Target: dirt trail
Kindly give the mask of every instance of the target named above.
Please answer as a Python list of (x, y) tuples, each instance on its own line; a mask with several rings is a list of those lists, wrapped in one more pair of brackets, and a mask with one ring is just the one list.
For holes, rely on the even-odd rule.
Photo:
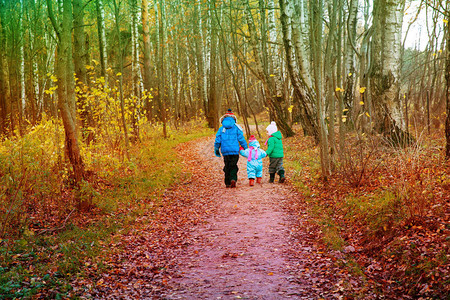
[(329, 276), (323, 276), (327, 270), (331, 276), (331, 258), (321, 257), (321, 253), (316, 253), (307, 232), (297, 232), (295, 228), (299, 227), (298, 220), (289, 215), (283, 207), (291, 198), (296, 196), (288, 184), (269, 184), (267, 170), (268, 158), (264, 159), (264, 173), (263, 182), (252, 187), (248, 185), (245, 158), (241, 157), (239, 161), (239, 179), (236, 189), (225, 188), (223, 181), (223, 160), (212, 155), (212, 139), (196, 145), (196, 152), (202, 156), (207, 167), (214, 194), (210, 199), (216, 208), (214, 214), (206, 220), (203, 225), (191, 228), (192, 241), (189, 247), (176, 254), (177, 269), (169, 284), (172, 290), (163, 296), (168, 299), (282, 299), (286, 298), (307, 299), (316, 299), (321, 297), (338, 298), (341, 290), (339, 282), (330, 282)]
[[(110, 245), (115, 251), (108, 264), (110, 269), (91, 285), (84, 284), (83, 298), (108, 299), (319, 299), (339, 299), (360, 290), (361, 284), (344, 270), (340, 270), (334, 262), (338, 258), (343, 258), (343, 253), (320, 250), (315, 242), (319, 234), (307, 221), (308, 216), (303, 210), (298, 208), (300, 196), (288, 184), (269, 184), (267, 170), (268, 158), (264, 159), (264, 171), (263, 182), (252, 187), (248, 186), (245, 158), (240, 157), (237, 189), (225, 188), (223, 180), (223, 159), (213, 156), (213, 139), (210, 137), (181, 145), (177, 147), (186, 167), (194, 175), (185, 182), (165, 192), (161, 205), (137, 219), (134, 228), (120, 235), (118, 243)], [(289, 182), (289, 169), (286, 175)]]

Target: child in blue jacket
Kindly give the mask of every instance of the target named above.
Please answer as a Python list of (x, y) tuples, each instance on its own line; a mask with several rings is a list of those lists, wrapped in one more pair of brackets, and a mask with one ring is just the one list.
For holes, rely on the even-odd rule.
[(262, 158), (267, 156), (266, 152), (261, 149), (259, 143), (252, 134), (249, 139), (249, 148), (245, 150), (243, 148), (240, 150), (240, 154), (245, 157), (247, 157), (247, 174), (249, 181), (249, 186), (254, 186), (255, 178), (257, 183), (261, 183), (262, 177), (263, 166), (262, 162)]
[(221, 117), (220, 121), (222, 125), (217, 132), (214, 147), (214, 152), (217, 157), (220, 157), (222, 152), (225, 165), (223, 169), (225, 176), (225, 184), (227, 188), (231, 187), (232, 188), (236, 187), (238, 168), (239, 153), (240, 147), (247, 150), (247, 143), (244, 137), (242, 129), (236, 124), (236, 116), (232, 113), (231, 109), (228, 109), (227, 113)]

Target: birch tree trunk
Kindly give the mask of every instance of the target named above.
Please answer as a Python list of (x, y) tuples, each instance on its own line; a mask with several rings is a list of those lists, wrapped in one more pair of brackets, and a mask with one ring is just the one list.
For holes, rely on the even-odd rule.
[[(51, 0), (47, 0), (47, 3), (49, 16), (58, 38), (56, 68), (56, 74), (58, 81), (58, 107), (62, 118), (65, 131), (65, 141), (67, 154), (72, 166), (75, 177), (75, 181), (78, 186), (84, 178), (84, 166), (79, 147), (76, 132), (76, 119), (75, 102), (74, 70), (72, 58), (72, 29), (73, 25), (72, 0), (63, 0), (63, 11), (61, 21), (59, 25), (54, 13)], [(81, 209), (83, 203), (79, 203)]]
[(312, 88), (310, 85), (309, 75), (305, 70), (308, 68), (303, 63), (308, 60), (304, 58), (303, 46), (301, 32), (301, 23), (294, 23), (294, 16), (295, 14), (294, 7), (290, 1), (283, 0), (279, 0), (280, 10), (280, 17), (284, 48), (287, 64), (287, 68), (294, 91), (294, 100), (299, 102), (300, 109), (300, 119), (305, 135), (313, 136), (318, 143), (319, 139), (319, 133), (316, 119), (315, 118), (315, 106), (312, 94), (313, 94)]
[(96, 0), (97, 23), (98, 38), (99, 44), (100, 59), (101, 71), (101, 76), (105, 78), (105, 84), (109, 83), (108, 82), (108, 75), (106, 71), (108, 67), (107, 50), (106, 30), (105, 19), (105, 14), (103, 0)]
[(26, 94), (25, 71), (25, 52), (24, 50), (25, 46), (25, 42), (23, 38), (25, 30), (24, 28), (25, 6), (21, 0), (20, 3), (19, 29), (20, 36), (22, 36), (19, 46), (19, 63), (20, 67), (19, 69), (20, 91), (20, 99), (18, 107), (19, 109), (19, 131), (22, 136), (24, 133), (25, 120), (27, 119), (26, 112)]
[(121, 115), (121, 119), (122, 127), (124, 131), (124, 137), (125, 147), (124, 151), (127, 159), (130, 160), (129, 151), (129, 139), (128, 128), (126, 123), (125, 114), (124, 96), (123, 87), (123, 66), (124, 62), (123, 55), (124, 55), (122, 47), (122, 42), (119, 21), (120, 23), (120, 1), (118, 4), (117, 0), (113, 0), (114, 11), (115, 31), (117, 36), (118, 44), (118, 64), (119, 76), (118, 74), (119, 80), (119, 95)]
[(165, 24), (165, 14), (164, 9), (165, 5), (164, 0), (159, 0), (158, 3), (155, 0), (155, 5), (157, 10), (158, 28), (158, 37), (157, 35), (158, 43), (158, 93), (160, 117), (163, 124), (163, 134), (164, 138), (167, 138), (167, 124), (166, 103), (167, 99), (166, 90), (166, 73), (164, 61), (165, 59), (165, 30), (164, 32)]
[(344, 57), (344, 65), (345, 63), (344, 72), (344, 94), (343, 103), (346, 109), (348, 110), (346, 114), (348, 120), (350, 120), (354, 101), (354, 95), (356, 72), (355, 68), (356, 36), (357, 15), (358, 7), (358, 0), (350, 0), (349, 5), (349, 10), (347, 20), (347, 36)]
[(328, 146), (328, 136), (325, 123), (325, 106), (323, 93), (322, 68), (323, 64), (321, 55), (322, 51), (322, 34), (323, 27), (322, 23), (323, 15), (323, 0), (312, 0), (310, 9), (311, 9), (310, 15), (311, 21), (311, 46), (313, 57), (313, 71), (315, 79), (314, 81), (315, 85), (317, 112), (317, 118), (319, 133), (320, 145), (320, 151), (322, 174), (324, 180), (327, 180), (330, 172)]
[(6, 6), (5, 0), (0, 0), (0, 43), (3, 47), (0, 47), (0, 101), (1, 123), (1, 133), (9, 135), (13, 132), (14, 128), (14, 122), (12, 114), (11, 95), (11, 91), (10, 87), (9, 70), (8, 62), (6, 53), (8, 48), (6, 33)]
[[(149, 10), (149, 5), (148, 0), (142, 0), (142, 19), (143, 41), (143, 60), (144, 58), (143, 65), (143, 79), (144, 90), (146, 94), (150, 92), (151, 88), (151, 52), (150, 54), (151, 49), (150, 38), (149, 13), (148, 8)], [(151, 98), (149, 98), (147, 94), (145, 98), (145, 102), (144, 106), (147, 111), (147, 115), (150, 122), (152, 121), (152, 114), (153, 116)]]
[(405, 129), (405, 124), (401, 107), (401, 100), (399, 96), (400, 56), (401, 36), (404, 4), (404, 0), (375, 0), (373, 11), (373, 30), (371, 58), (370, 83), (370, 91), (372, 102), (374, 116), (374, 122), (373, 127), (376, 131), (387, 135), (391, 135), (395, 131), (397, 135)]
[(273, 114), (274, 121), (276, 121), (278, 127), (285, 137), (296, 135), (288, 123), (288, 119), (286, 115), (287, 110), (283, 108), (282, 104), (284, 100), (284, 95), (277, 95), (275, 86), (271, 84), (270, 76), (264, 68), (263, 62), (264, 56), (269, 55), (266, 53), (262, 53), (261, 47), (258, 43), (258, 36), (250, 5), (248, 0), (243, 0), (244, 10), (245, 16), (247, 23), (250, 37), (249, 38), (250, 47), (254, 57), (256, 66), (254, 73), (261, 82), (264, 88), (265, 101), (270, 110)]
[(139, 7), (136, 0), (131, 0), (130, 6), (131, 14), (131, 56), (131, 65), (132, 87), (132, 104), (131, 111), (133, 134), (133, 141), (139, 140), (139, 126), (138, 122), (140, 106), (140, 101), (142, 96), (141, 89), (141, 85), (142, 79), (139, 58), (139, 34), (138, 30), (139, 16)]
[[(446, 158), (450, 160), (450, 28), (448, 22), (446, 25), (446, 66), (445, 70), (446, 86), (446, 120), (445, 125), (446, 147)], [(445, 13), (445, 19), (449, 22), (450, 16), (450, 4), (448, 1)]]
[(87, 59), (86, 38), (84, 19), (83, 0), (73, 0), (74, 30), (73, 38), (74, 42), (74, 51), (73, 55), (75, 68), (76, 77), (84, 84), (87, 84), (86, 65), (88, 65)]
[(210, 33), (211, 33), (210, 52), (210, 63), (209, 70), (210, 68), (209, 82), (210, 82), (209, 86), (208, 109), (207, 116), (209, 128), (214, 128), (215, 132), (219, 129), (218, 102), (217, 96), (216, 77), (216, 73), (217, 41), (218, 43), (217, 34), (217, 21), (215, 15), (214, 17), (215, 12), (216, 4), (215, 0), (211, 0), (210, 7), (210, 11), (212, 14), (210, 26), (211, 26)]

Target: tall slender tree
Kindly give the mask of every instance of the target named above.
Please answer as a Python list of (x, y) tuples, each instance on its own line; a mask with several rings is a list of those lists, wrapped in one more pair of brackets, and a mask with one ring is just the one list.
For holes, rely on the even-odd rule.
[(76, 130), (76, 124), (77, 122), (75, 104), (75, 98), (74, 69), (72, 55), (72, 37), (73, 19), (72, 0), (63, 0), (62, 5), (62, 14), (58, 20), (53, 8), (52, 0), (47, 0), (48, 14), (58, 39), (57, 44), (56, 74), (58, 82), (57, 97), (58, 95), (58, 107), (62, 118), (65, 131), (65, 136), (66, 152), (71, 163), (73, 170), (76, 183), (80, 184), (85, 175), (84, 169), (84, 165), (79, 146)]

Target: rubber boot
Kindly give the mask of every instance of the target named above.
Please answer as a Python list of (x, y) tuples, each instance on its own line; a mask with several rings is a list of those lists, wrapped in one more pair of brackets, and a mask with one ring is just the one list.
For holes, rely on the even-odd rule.
[(271, 173), (269, 174), (270, 176), (269, 183), (274, 183), (275, 177), (275, 173)]
[(257, 177), (256, 180), (257, 183), (260, 184), (261, 184), (262, 180), (262, 177)]
[(278, 173), (279, 177), (280, 175), (279, 183), (284, 183), (285, 181), (285, 177), (284, 175), (285, 171), (283, 170), (279, 170)]
[(236, 187), (236, 181), (235, 180), (231, 180), (231, 186), (229, 187), (234, 188)]
[(249, 180), (249, 186), (254, 186), (255, 179), (251, 178)]

